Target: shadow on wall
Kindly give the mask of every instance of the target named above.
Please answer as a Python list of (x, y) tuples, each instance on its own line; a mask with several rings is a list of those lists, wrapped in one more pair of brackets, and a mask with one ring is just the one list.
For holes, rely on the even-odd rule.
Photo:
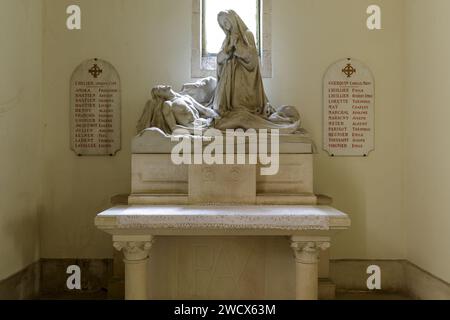
[(4, 264), (11, 260), (20, 261), (21, 265), (21, 269), (26, 267), (30, 264), (36, 262), (39, 258), (39, 213), (40, 209), (35, 206), (32, 195), (26, 192), (24, 192), (17, 195), (15, 202), (15, 208), (5, 213), (10, 217), (2, 217), (2, 221), (6, 221), (2, 232), (2, 236), (8, 238), (7, 244), (8, 243), (14, 244), (14, 257), (9, 257), (6, 259), (0, 259), (0, 264)]
[[(69, 294), (76, 298), (77, 295), (81, 297), (83, 296), (96, 295), (100, 298), (103, 293), (106, 298), (109, 282), (112, 276), (112, 260), (106, 259), (95, 260), (81, 259), (41, 259), (40, 286), (40, 296), (43, 298), (63, 297)], [(70, 275), (67, 272), (67, 268), (74, 265), (80, 267), (81, 271), (81, 290), (69, 290), (67, 287), (67, 280)]]
[(33, 199), (28, 193), (22, 193), (17, 197), (22, 200), (17, 201), (15, 210), (11, 210), (6, 212), (10, 217), (3, 216), (2, 220), (7, 222), (2, 228), (2, 236), (6, 244), (13, 244), (14, 248), (10, 251), (14, 256), (9, 255), (4, 259), (0, 259), (0, 269), (5, 270), (11, 269), (9, 264), (13, 263), (20, 271), (12, 275), (6, 279), (1, 279), (0, 294), (0, 299), (28, 299), (37, 297), (39, 289), (39, 240), (38, 231), (39, 216), (32, 201), (25, 201), (22, 199)]
[(368, 159), (367, 158), (329, 157), (326, 152), (320, 150), (320, 154), (316, 155), (314, 160), (315, 192), (329, 196), (333, 198), (333, 206), (349, 215), (352, 221), (352, 227), (344, 233), (336, 235), (336, 241), (331, 248), (333, 256), (337, 247), (349, 257), (363, 257), (367, 254), (366, 250), (367, 243), (366, 239), (367, 229), (367, 203), (364, 181), (358, 181), (354, 172), (360, 172)]

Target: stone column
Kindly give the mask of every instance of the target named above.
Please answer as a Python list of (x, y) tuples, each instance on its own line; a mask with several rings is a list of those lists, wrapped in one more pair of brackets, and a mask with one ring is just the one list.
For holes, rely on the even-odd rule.
[(154, 237), (150, 236), (114, 236), (114, 248), (124, 253), (125, 273), (125, 300), (148, 300), (148, 295), (147, 289), (148, 283), (148, 263), (150, 250), (154, 242)]
[(319, 255), (321, 250), (327, 250), (330, 246), (329, 238), (319, 237), (316, 238), (312, 237), (301, 237), (293, 236), (291, 239), (291, 248), (294, 250), (296, 266), (296, 300), (318, 300), (318, 271)]

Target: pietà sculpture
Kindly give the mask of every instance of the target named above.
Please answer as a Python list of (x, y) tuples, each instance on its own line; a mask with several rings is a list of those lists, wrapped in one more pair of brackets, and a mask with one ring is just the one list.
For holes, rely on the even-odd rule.
[(151, 100), (147, 103), (136, 130), (140, 132), (148, 128), (158, 128), (169, 136), (177, 129), (186, 129), (193, 133), (197, 130), (205, 130), (209, 128), (214, 128), (219, 130), (236, 129), (277, 129), (282, 133), (296, 133), (300, 128), (300, 116), (294, 106), (283, 106), (277, 109), (271, 106), (265, 92), (260, 67), (259, 57), (254, 35), (233, 9), (218, 13), (218, 22), (226, 36), (221, 49), (217, 57), (217, 79), (211, 77), (202, 79), (197, 82), (184, 85), (180, 92), (176, 92), (169, 86), (158, 86), (153, 88)]

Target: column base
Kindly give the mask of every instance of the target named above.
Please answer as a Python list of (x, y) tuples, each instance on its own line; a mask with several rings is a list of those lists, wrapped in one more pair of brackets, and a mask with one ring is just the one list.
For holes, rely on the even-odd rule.
[(318, 298), (320, 300), (335, 300), (336, 298), (336, 286), (330, 279), (326, 278), (321, 278), (323, 279), (319, 279)]
[(296, 300), (318, 300), (319, 296), (319, 284), (318, 269), (319, 255), (321, 250), (328, 249), (330, 245), (329, 238), (323, 237), (307, 237), (293, 236), (291, 239), (291, 248), (294, 250), (296, 267)]
[(118, 251), (122, 251), (124, 255), (125, 271), (125, 300), (147, 300), (148, 298), (147, 282), (148, 274), (148, 259), (150, 250), (154, 242), (154, 238), (151, 236), (115, 236), (113, 240), (114, 242), (114, 246)]

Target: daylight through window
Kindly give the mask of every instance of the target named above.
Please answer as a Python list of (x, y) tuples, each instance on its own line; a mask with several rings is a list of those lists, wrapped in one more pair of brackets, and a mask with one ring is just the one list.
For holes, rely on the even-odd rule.
[(261, 23), (261, 0), (229, 0), (225, 1), (221, 0), (202, 0), (203, 24), (203, 37), (202, 41), (203, 47), (202, 53), (204, 57), (215, 56), (220, 50), (225, 36), (217, 21), (217, 16), (220, 11), (232, 9), (238, 13), (255, 36), (259, 50), (261, 53), (260, 42), (260, 35), (261, 31), (260, 27)]

